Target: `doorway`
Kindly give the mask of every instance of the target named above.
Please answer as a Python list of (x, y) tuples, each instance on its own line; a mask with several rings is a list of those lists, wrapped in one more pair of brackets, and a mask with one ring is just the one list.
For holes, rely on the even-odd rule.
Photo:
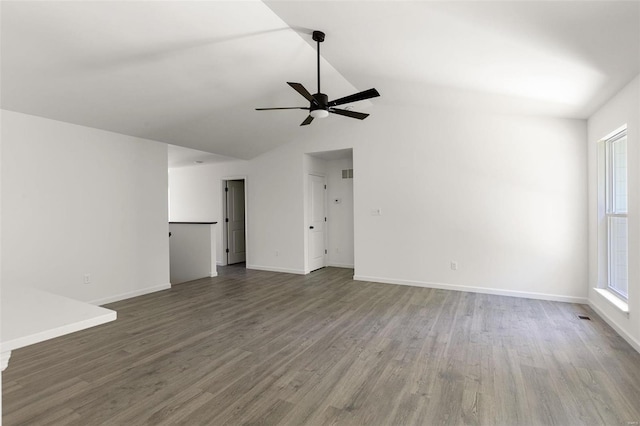
[(224, 203), (223, 246), (224, 254), (223, 252), (224, 263), (228, 265), (246, 262), (246, 226), (245, 209), (246, 205), (245, 194), (245, 179), (230, 179), (223, 181), (224, 188), (223, 199)]
[[(309, 272), (316, 267), (321, 259), (319, 255), (324, 252), (324, 266), (354, 269), (354, 256), (354, 172), (353, 149), (338, 150), (307, 153), (305, 159), (306, 180), (305, 185), (305, 238), (306, 242), (305, 251), (305, 271)], [(318, 239), (313, 240), (308, 228), (311, 224), (310, 216), (312, 212), (319, 217), (326, 217), (327, 221), (320, 225), (325, 229), (324, 250), (316, 246), (315, 250), (317, 263), (313, 266), (312, 255), (312, 246), (319, 243)], [(324, 202), (324, 208), (315, 209), (311, 207), (312, 191), (310, 184), (312, 175), (324, 177), (326, 186)], [(317, 210), (324, 211), (322, 216)], [(315, 187), (319, 188), (320, 182)]]

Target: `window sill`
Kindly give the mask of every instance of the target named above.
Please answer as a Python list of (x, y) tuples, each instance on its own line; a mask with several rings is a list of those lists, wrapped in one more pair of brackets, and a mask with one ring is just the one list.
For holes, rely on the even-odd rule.
[(610, 303), (622, 312), (629, 316), (629, 308), (627, 303), (607, 290), (602, 288), (594, 288), (594, 290)]

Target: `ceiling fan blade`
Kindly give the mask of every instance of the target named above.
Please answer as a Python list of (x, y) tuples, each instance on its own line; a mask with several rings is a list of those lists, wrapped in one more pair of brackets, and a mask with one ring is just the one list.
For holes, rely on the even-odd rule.
[(309, 125), (313, 120), (314, 118), (310, 115), (299, 125), (302, 126)]
[(260, 111), (269, 110), (282, 110), (295, 109), (308, 110), (311, 108), (305, 107), (274, 107), (270, 108), (256, 108), (254, 109)]
[(291, 87), (312, 103), (317, 105), (317, 101), (315, 99), (302, 84), (293, 82), (287, 82)]
[(328, 106), (335, 106), (344, 104), (363, 100), (380, 96), (380, 95), (376, 89), (372, 88), (358, 93), (341, 98), (328, 102)]
[(331, 108), (330, 107), (329, 112), (348, 117), (362, 120), (369, 116), (369, 114), (343, 109)]

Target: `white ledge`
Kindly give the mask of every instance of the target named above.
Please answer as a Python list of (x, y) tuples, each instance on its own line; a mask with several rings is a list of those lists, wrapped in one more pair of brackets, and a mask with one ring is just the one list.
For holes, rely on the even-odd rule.
[(115, 320), (117, 315), (115, 311), (31, 288), (22, 287), (12, 288), (2, 287), (1, 330), (1, 341), (0, 345), (2, 369), (6, 368), (10, 356), (10, 352), (16, 349)]
[(628, 315), (629, 313), (629, 308), (627, 303), (615, 295), (611, 292), (605, 289), (601, 288), (594, 288), (594, 290), (609, 302), (622, 312)]

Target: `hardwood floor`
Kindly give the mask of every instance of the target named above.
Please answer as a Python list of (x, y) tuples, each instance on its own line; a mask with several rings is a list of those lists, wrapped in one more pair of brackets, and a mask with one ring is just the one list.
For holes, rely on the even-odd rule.
[[(302, 276), (225, 267), (220, 276), (182, 284), (168, 290), (107, 305), (118, 312), (118, 321), (15, 351), (3, 376), (3, 425), (117, 425), (172, 424), (203, 425), (243, 424), (322, 425), (328, 424), (407, 425), (464, 424), (477, 425), (628, 425), (640, 422), (640, 355), (586, 306), (489, 295), (351, 281), (352, 270), (328, 268)], [(591, 316), (591, 321), (578, 319), (578, 315)]]

